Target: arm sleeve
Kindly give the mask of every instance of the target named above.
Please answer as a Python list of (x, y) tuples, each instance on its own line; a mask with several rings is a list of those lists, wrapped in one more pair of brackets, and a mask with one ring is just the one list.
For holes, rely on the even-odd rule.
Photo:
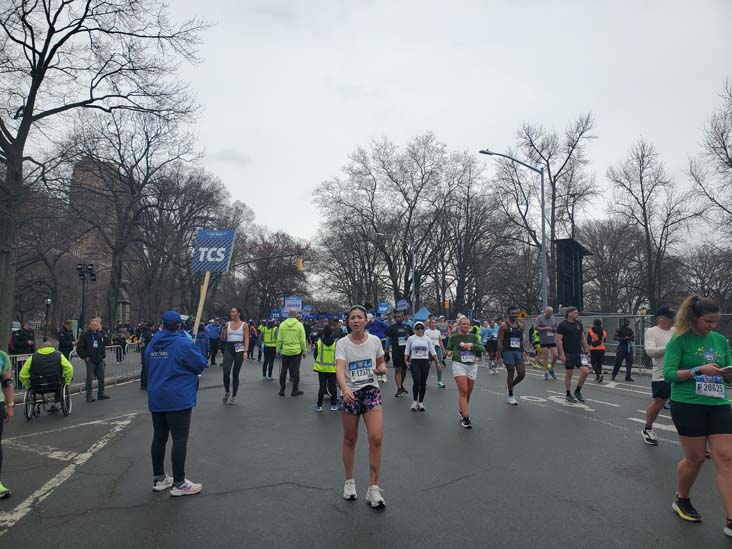
[(61, 362), (64, 374), (65, 385), (69, 385), (73, 378), (73, 366), (63, 354), (61, 356)]
[(682, 347), (677, 337), (672, 337), (665, 349), (663, 373), (665, 382), (674, 383), (678, 381), (678, 372), (683, 352)]
[(302, 354), (306, 354), (307, 352), (307, 343), (305, 331), (304, 327), (301, 323), (300, 326), (300, 341)]
[(280, 354), (281, 352), (282, 347), (283, 343), (283, 331), (280, 329), (277, 330), (276, 346), (276, 350), (277, 354)]
[(206, 357), (202, 354), (197, 346), (191, 341), (187, 339), (181, 347), (181, 353), (183, 357), (183, 363), (186, 368), (191, 370), (197, 374), (200, 374), (207, 365), (208, 362)]
[(648, 356), (652, 358), (659, 358), (663, 357), (666, 349), (665, 346), (658, 347), (659, 343), (654, 336), (652, 330), (648, 329), (645, 334), (645, 351)]
[(341, 340), (339, 339), (336, 344), (335, 352), (335, 356), (336, 360), (343, 360), (345, 363), (346, 357), (344, 345), (341, 344)]
[(19, 379), (24, 389), (30, 389), (30, 369), (32, 361), (32, 356), (25, 361), (22, 367), (19, 375)]

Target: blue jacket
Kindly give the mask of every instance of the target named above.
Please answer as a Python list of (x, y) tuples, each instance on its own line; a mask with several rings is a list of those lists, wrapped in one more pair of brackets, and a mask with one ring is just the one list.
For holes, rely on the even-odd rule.
[(384, 339), (386, 336), (386, 331), (389, 327), (389, 325), (379, 319), (374, 319), (374, 323), (367, 323), (367, 329), (370, 334), (375, 336), (380, 339)]
[(221, 334), (222, 330), (222, 325), (209, 324), (205, 326), (204, 330), (209, 339), (220, 339)]
[(208, 335), (203, 331), (199, 331), (197, 334), (195, 344), (198, 348), (201, 354), (205, 357), (207, 357), (210, 351), (210, 340)]
[(188, 339), (183, 332), (176, 332), (161, 330), (155, 334), (145, 349), (145, 353), (147, 376), (148, 409), (152, 412), (169, 412), (190, 409), (196, 406), (196, 393), (198, 382), (198, 376), (207, 365), (207, 359), (193, 342)]

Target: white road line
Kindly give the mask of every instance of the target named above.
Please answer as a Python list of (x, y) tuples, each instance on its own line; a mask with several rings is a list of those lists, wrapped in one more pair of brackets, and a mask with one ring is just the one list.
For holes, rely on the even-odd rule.
[[(672, 420), (672, 418), (671, 416), (660, 413), (659, 412), (658, 417), (659, 417), (670, 420)], [(638, 412), (644, 414), (647, 412), (643, 410), (635, 410)]]
[(34, 507), (41, 503), (66, 481), (70, 478), (77, 469), (84, 464), (97, 452), (107, 445), (114, 437), (131, 423), (135, 414), (128, 414), (128, 419), (116, 422), (110, 431), (96, 442), (85, 452), (78, 454), (69, 465), (68, 465), (53, 478), (23, 501), (12, 511), (0, 513), (0, 537), (4, 534), (31, 511)]
[[(592, 386), (602, 388), (606, 390), (610, 389), (634, 393), (641, 394), (647, 396), (651, 396), (651, 391), (641, 390), (637, 389), (638, 386), (622, 383), (609, 381), (611, 382), (605, 382), (601, 384), (592, 384)], [(534, 372), (526, 371), (526, 375), (543, 379), (543, 374)], [(622, 387), (619, 385), (626, 385), (631, 388)], [(558, 380), (562, 380), (562, 376), (558, 376)]]
[(31, 433), (3, 439), (4, 442), (22, 439), (37, 436), (54, 433), (86, 426), (97, 425), (104, 425), (113, 423), (116, 421), (135, 417), (140, 412), (134, 412), (127, 414), (105, 418), (98, 420), (66, 426), (55, 429)]
[(6, 440), (4, 443), (15, 449), (40, 455), (45, 457), (62, 461), (72, 461), (78, 454), (74, 452), (63, 450), (49, 446), (23, 443), (11, 440)]
[[(606, 405), (613, 407), (620, 407), (620, 405), (616, 404), (588, 398), (585, 398), (585, 401), (598, 403)], [(565, 395), (565, 393), (560, 392), (547, 389), (547, 392), (552, 393), (559, 395)]]
[[(668, 425), (660, 423), (654, 423), (654, 430), (657, 429), (676, 433), (677, 431), (674, 425)], [(645, 420), (640, 419), (636, 418), (625, 418), (631, 421), (645, 425)]]

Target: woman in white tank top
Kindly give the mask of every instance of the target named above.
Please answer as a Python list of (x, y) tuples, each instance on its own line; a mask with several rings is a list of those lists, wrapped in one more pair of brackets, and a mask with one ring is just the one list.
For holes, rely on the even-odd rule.
[[(222, 403), (232, 405), (237, 405), (237, 394), (239, 386), (239, 376), (244, 356), (249, 344), (249, 333), (248, 326), (242, 320), (243, 311), (239, 307), (235, 307), (230, 310), (231, 319), (223, 328), (221, 336), (221, 342), (223, 346), (223, 378), (225, 393)], [(233, 380), (231, 379), (233, 366)]]

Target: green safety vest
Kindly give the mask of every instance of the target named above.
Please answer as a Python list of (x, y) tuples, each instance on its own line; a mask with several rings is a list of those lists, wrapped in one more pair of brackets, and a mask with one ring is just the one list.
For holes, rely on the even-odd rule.
[(277, 334), (278, 328), (276, 327), (268, 328), (270, 327), (265, 327), (263, 331), (264, 345), (267, 347), (276, 347), (277, 341)]
[(322, 339), (319, 339), (317, 343), (317, 352), (315, 358), (313, 370), (318, 372), (335, 373), (336, 369), (335, 352), (336, 342), (334, 341), (332, 345), (328, 346), (323, 345)]

